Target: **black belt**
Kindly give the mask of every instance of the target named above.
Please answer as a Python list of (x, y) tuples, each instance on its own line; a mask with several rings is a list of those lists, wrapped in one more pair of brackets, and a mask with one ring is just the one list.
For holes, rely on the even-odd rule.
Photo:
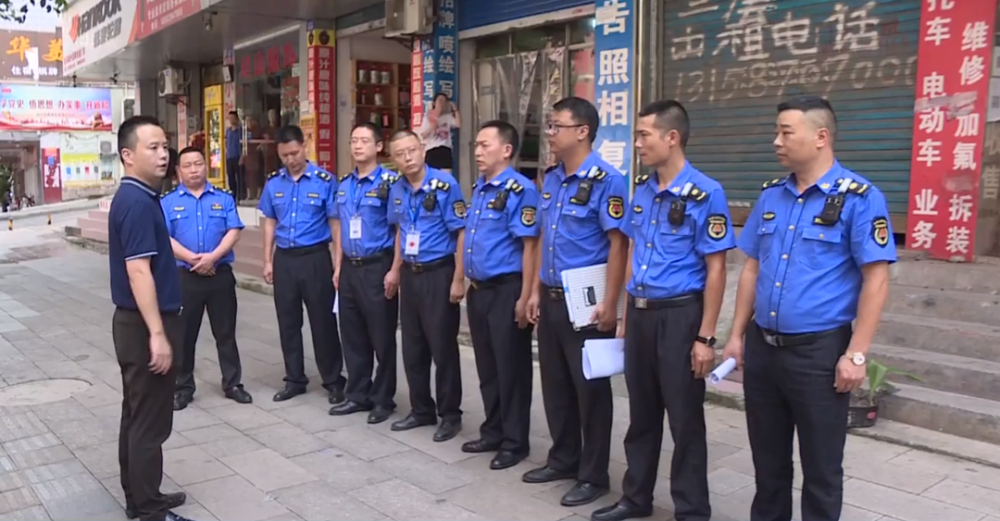
[(415, 263), (405, 262), (403, 263), (406, 268), (414, 273), (422, 273), (431, 271), (450, 266), (454, 264), (454, 255), (447, 255), (447, 256), (427, 262), (420, 263), (420, 262)]
[(629, 302), (635, 309), (644, 310), (648, 309), (651, 310), (678, 307), (703, 300), (703, 293), (699, 292), (697, 293), (691, 293), (663, 299), (652, 299), (637, 297), (630, 295), (627, 297)]
[(344, 260), (351, 265), (356, 267), (360, 267), (379, 263), (386, 258), (394, 255), (394, 249), (386, 249), (372, 255), (363, 257), (344, 257)]
[(482, 281), (470, 280), (471, 286), (477, 290), (493, 288), (512, 282), (521, 282), (523, 278), (522, 273), (509, 273), (496, 276)]
[(760, 327), (761, 332), (765, 342), (774, 347), (796, 347), (811, 344), (821, 338), (835, 334), (851, 328), (849, 323), (839, 327), (823, 331), (795, 334), (783, 334)]
[[(141, 315), (141, 312), (137, 309), (133, 309), (120, 306), (116, 306), (116, 311), (130, 314)], [(178, 310), (166, 311), (160, 311), (160, 316), (173, 316), (180, 315), (183, 309), (176, 309)]]
[[(205, 278), (209, 278), (213, 276), (203, 275), (183, 266), (178, 266), (178, 271), (183, 275), (194, 275)], [(223, 273), (232, 269), (231, 264), (227, 263), (222, 263), (215, 267), (216, 275)]]
[(554, 300), (564, 300), (565, 294), (563, 288), (559, 287), (547, 286), (543, 285), (542, 288), (544, 293), (549, 299)]
[(281, 248), (276, 248), (276, 252), (296, 256), (302, 256), (324, 251), (329, 251), (329, 242), (323, 242), (315, 244), (301, 247)]

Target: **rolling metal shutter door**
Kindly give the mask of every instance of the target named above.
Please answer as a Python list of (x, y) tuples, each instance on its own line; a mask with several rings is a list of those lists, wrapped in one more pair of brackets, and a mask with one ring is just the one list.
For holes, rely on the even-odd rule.
[(547, 13), (564, 9), (594, 4), (594, 0), (497, 0), (493, 1), (473, 0), (460, 0), (458, 12), (459, 30), (465, 30), (511, 20)]
[[(750, 207), (760, 194), (761, 182), (786, 174), (775, 158), (773, 144), (777, 103), (789, 97), (805, 93), (824, 96), (832, 103), (839, 121), (835, 150), (841, 163), (873, 181), (886, 194), (892, 215), (905, 218), (908, 198), (920, 8), (920, 0), (665, 0), (663, 96), (683, 102), (692, 119), (692, 136), (686, 152), (691, 163), (722, 183), (732, 206)], [(746, 212), (734, 211), (734, 218), (742, 222)]]

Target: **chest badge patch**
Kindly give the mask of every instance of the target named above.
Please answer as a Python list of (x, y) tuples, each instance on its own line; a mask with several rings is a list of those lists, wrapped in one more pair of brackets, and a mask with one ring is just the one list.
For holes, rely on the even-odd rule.
[(185, 207), (183, 206), (177, 206), (172, 209), (176, 212), (180, 212), (185, 210)]
[(872, 221), (872, 230), (873, 238), (876, 244), (881, 247), (886, 247), (889, 242), (889, 237), (888, 220), (884, 217), (878, 217)]
[(311, 192), (306, 194), (308, 198), (318, 199), (321, 196), (317, 193)]
[(548, 192), (546, 192), (542, 194), (543, 199), (550, 199), (552, 196), (552, 194)]
[(213, 210), (223, 210), (223, 206), (221, 204), (217, 203), (216, 203), (211, 206), (212, 211)]
[(762, 219), (765, 221), (770, 221), (774, 219), (775, 219), (776, 215), (774, 212), (766, 212), (762, 215)]
[(533, 226), (536, 222), (536, 208), (527, 206), (522, 208), (521, 213), (521, 221), (523, 225), (528, 226)]
[(728, 218), (722, 214), (713, 214), (708, 217), (708, 230), (707, 230), (709, 237), (715, 240), (720, 240), (726, 237), (728, 233)]
[(284, 193), (282, 192), (275, 192), (274, 195), (275, 198), (279, 198), (284, 197)]

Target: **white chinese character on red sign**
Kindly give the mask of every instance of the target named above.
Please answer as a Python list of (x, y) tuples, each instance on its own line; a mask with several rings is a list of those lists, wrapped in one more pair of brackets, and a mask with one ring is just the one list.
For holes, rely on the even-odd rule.
[(963, 226), (953, 226), (949, 228), (947, 240), (946, 249), (949, 253), (957, 253), (968, 254), (968, 250), (970, 243), (970, 232), (968, 228)]
[(923, 188), (915, 197), (915, 204), (916, 208), (912, 213), (915, 215), (926, 215), (930, 216), (939, 214), (935, 207), (939, 199), (930, 188)]
[(966, 51), (975, 51), (986, 48), (989, 42), (988, 23), (981, 21), (967, 24), (963, 32), (963, 37), (961, 50)]
[(933, 241), (936, 237), (937, 233), (933, 231), (933, 223), (931, 222), (920, 221), (915, 225), (911, 236), (913, 240), (912, 245), (913, 249), (928, 249), (932, 247)]
[(972, 215), (973, 199), (971, 195), (963, 195), (953, 194), (949, 202), (950, 204), (949, 208), (950, 218), (951, 221), (957, 221), (968, 222)]
[(931, 109), (920, 113), (919, 116), (920, 117), (919, 130), (929, 134), (938, 133), (943, 130), (945, 122), (945, 112), (939, 107), (935, 107)]
[(975, 159), (975, 153), (976, 143), (965, 143), (961, 142), (956, 144), (953, 152), (954, 156), (953, 169), (958, 170), (974, 170), (977, 165)]
[(929, 98), (936, 98), (944, 95), (945, 89), (944, 76), (936, 72), (933, 72), (923, 78), (922, 95)]
[(949, 25), (952, 19), (939, 16), (926, 22), (927, 28), (927, 32), (925, 37), (925, 41), (932, 42), (937, 46), (940, 46), (941, 42), (950, 38), (950, 30)]
[(940, 6), (940, 11), (951, 10), (955, 5), (955, 0), (928, 0), (929, 6), (927, 11), (931, 12), (937, 11)]
[(931, 139), (927, 139), (919, 143), (919, 153), (915, 161), (924, 163), (928, 167), (934, 166), (933, 164), (942, 160), (941, 153), (939, 149), (942, 143)]
[(969, 137), (978, 136), (979, 124), (980, 119), (979, 117), (979, 113), (972, 113), (964, 115), (958, 117), (958, 127), (955, 134), (955, 137)]
[(984, 78), (985, 64), (982, 56), (974, 55), (976, 56), (965, 56), (960, 69), (961, 85), (971, 85), (976, 83)]

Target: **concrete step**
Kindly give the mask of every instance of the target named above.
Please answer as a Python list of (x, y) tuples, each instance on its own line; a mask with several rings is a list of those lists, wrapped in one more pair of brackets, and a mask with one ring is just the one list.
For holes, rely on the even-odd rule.
[(899, 261), (891, 266), (891, 279), (893, 284), (925, 288), (939, 289), (951, 291), (962, 291), (986, 294), (1000, 294), (1000, 265), (993, 263), (953, 263), (924, 259), (910, 252), (900, 251)]
[(906, 384), (895, 384), (899, 393), (886, 397), (882, 403), (880, 414), (883, 418), (962, 437), (996, 444), (1000, 444), (1000, 402), (991, 400), (967, 396)]
[(921, 378), (923, 382), (916, 382), (904, 376), (897, 375), (889, 377), (892, 381), (947, 392), (988, 399), (1000, 398), (1000, 363), (963, 357), (954, 355), (895, 346), (873, 345), (871, 349), (871, 356), (885, 365), (909, 372)]
[(108, 234), (106, 229), (104, 230), (85, 228), (81, 228), (80, 233), (80, 237), (87, 239), (104, 243), (108, 243)]
[(109, 222), (108, 221), (108, 212), (97, 210), (88, 212), (87, 218), (105, 223)]
[(891, 284), (889, 296), (884, 311), (888, 313), (900, 314), (990, 325), (1000, 323), (1000, 296), (995, 295), (923, 288)]
[(874, 341), (878, 344), (900, 346), (982, 360), (997, 360), (998, 351), (996, 346), (1000, 345), (1000, 326), (994, 326), (927, 317), (889, 313), (883, 313)]
[(108, 222), (90, 218), (89, 216), (84, 218), (78, 218), (78, 225), (81, 229), (102, 230), (106, 232), (108, 228)]

